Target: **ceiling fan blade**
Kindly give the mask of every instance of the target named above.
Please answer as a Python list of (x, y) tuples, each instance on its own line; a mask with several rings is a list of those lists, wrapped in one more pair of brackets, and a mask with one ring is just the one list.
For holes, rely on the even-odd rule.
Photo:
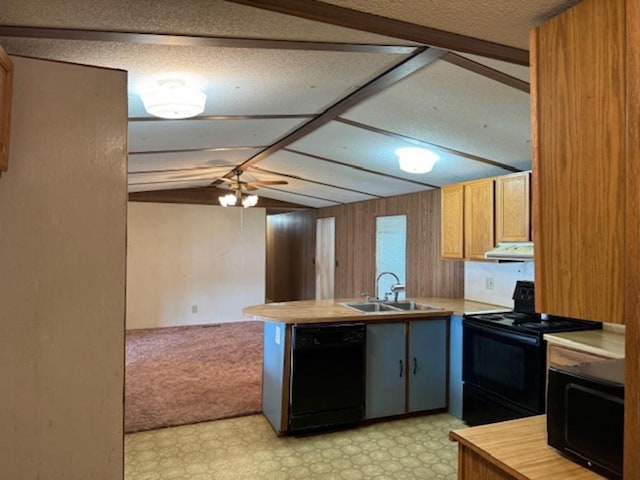
[(174, 178), (190, 178), (215, 177), (219, 175), (223, 170), (219, 167), (191, 167), (193, 168), (177, 169), (173, 171), (169, 170), (165, 172), (169, 177)]
[(256, 181), (248, 182), (248, 185), (253, 186), (259, 186), (278, 185), (287, 185), (288, 183), (287, 181), (281, 180), (274, 180), (272, 181)]
[(192, 173), (175, 175), (169, 175), (169, 178), (178, 179), (209, 179), (214, 180), (220, 175), (213, 172), (201, 172), (195, 173), (196, 172)]

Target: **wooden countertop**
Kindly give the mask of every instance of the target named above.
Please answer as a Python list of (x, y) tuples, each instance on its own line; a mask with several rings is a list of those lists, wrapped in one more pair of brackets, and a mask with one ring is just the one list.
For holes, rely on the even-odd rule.
[(589, 330), (587, 331), (567, 332), (561, 333), (545, 334), (544, 338), (548, 343), (566, 347), (609, 358), (625, 358), (625, 338), (624, 333), (617, 332), (609, 330)]
[(449, 437), (453, 440), (470, 449), (479, 455), (486, 461), (496, 466), (516, 479), (521, 480), (547, 480), (551, 479), (574, 480), (601, 480), (603, 477), (567, 459), (547, 444), (546, 429), (546, 414), (527, 418), (451, 431)]
[(341, 322), (346, 321), (386, 322), (401, 321), (409, 319), (450, 316), (452, 314), (462, 315), (463, 313), (487, 311), (504, 311), (509, 309), (504, 307), (462, 299), (456, 299), (432, 297), (414, 297), (405, 299), (419, 303), (442, 308), (442, 310), (421, 310), (401, 312), (386, 312), (362, 313), (340, 304), (346, 302), (362, 302), (362, 298), (318, 300), (313, 300), (273, 303), (250, 306), (243, 309), (244, 316), (254, 320), (267, 321), (277, 321), (291, 324)]

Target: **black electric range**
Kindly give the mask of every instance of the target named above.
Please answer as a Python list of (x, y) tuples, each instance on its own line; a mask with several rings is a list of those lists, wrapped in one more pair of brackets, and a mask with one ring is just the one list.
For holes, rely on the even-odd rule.
[(518, 281), (513, 295), (514, 307), (513, 311), (472, 314), (463, 316), (463, 420), (471, 426), (525, 417), (545, 413), (546, 343), (543, 337), (545, 333), (600, 329), (603, 324), (596, 322), (541, 315), (534, 311), (534, 283), (529, 281)]

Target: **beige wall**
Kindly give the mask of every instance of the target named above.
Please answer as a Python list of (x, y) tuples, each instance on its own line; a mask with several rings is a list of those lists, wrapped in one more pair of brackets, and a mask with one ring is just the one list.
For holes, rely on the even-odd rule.
[(14, 57), (15, 73), (9, 171), (0, 177), (0, 377), (2, 384), (0, 398), (0, 477), (4, 479), (114, 480), (123, 477), (122, 417), (125, 291), (127, 82), (126, 72)]
[(224, 208), (218, 206), (129, 202), (128, 222), (127, 299), (127, 329), (215, 323), (247, 320), (241, 312), (244, 307), (265, 302), (265, 210), (261, 208)]

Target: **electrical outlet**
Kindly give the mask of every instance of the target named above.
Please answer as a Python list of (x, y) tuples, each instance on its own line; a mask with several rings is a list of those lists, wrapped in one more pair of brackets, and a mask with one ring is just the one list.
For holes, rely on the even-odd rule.
[(492, 277), (485, 277), (485, 289), (488, 290), (494, 290), (494, 278)]
[(198, 305), (192, 305), (191, 308), (192, 314), (197, 314), (198, 312)]

